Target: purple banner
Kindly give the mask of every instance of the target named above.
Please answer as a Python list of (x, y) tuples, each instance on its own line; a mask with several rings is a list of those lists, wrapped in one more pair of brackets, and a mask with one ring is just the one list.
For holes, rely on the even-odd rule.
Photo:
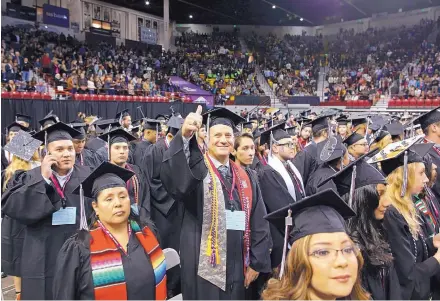
[(196, 85), (189, 82), (185, 80), (180, 77), (174, 76), (170, 76), (170, 83), (176, 87), (193, 101), (193, 103), (200, 103), (205, 104), (209, 108), (214, 108), (214, 95), (210, 92), (202, 89)]

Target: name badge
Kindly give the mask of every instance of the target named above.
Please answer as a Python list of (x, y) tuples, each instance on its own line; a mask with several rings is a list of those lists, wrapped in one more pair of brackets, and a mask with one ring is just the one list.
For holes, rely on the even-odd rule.
[(67, 208), (62, 208), (56, 212), (52, 214), (52, 225), (63, 225), (76, 224), (76, 207), (65, 207)]
[(235, 211), (227, 210), (226, 211), (226, 224), (227, 230), (232, 230), (245, 231), (245, 213), (244, 211), (240, 211), (234, 210)]

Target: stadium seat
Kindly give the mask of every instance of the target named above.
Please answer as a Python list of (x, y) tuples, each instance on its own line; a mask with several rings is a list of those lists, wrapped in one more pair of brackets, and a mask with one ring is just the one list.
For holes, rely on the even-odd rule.
[(3, 91), (1, 95), (2, 98), (10, 98), (11, 97), (10, 92), (4, 91)]
[(14, 99), (18, 99), (21, 98), (21, 93), (19, 92), (13, 91), (15, 92), (10, 92), (10, 98)]
[(408, 104), (410, 108), (414, 108), (417, 107), (417, 99), (415, 98), (410, 98), (409, 100), (409, 104)]
[(94, 101), (95, 101), (99, 100), (99, 96), (95, 94), (92, 94), (91, 96), (91, 100)]
[(426, 99), (425, 98), (423, 107), (427, 107), (428, 108), (432, 107), (432, 99)]
[(21, 92), (21, 98), (24, 99), (31, 99), (31, 93), (29, 92)]
[(33, 92), (30, 94), (30, 98), (33, 99), (42, 99), (42, 97), (41, 93), (37, 92)]
[(416, 106), (414, 107), (419, 108), (424, 108), (425, 106), (425, 100), (421, 98), (417, 98), (419, 99), (416, 99)]
[(440, 99), (436, 98), (435, 98), (433, 99), (432, 100), (432, 107), (434, 108), (440, 106)]

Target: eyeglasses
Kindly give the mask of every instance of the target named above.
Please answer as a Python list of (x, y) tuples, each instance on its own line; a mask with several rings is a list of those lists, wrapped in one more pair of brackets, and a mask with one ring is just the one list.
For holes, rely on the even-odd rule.
[(338, 252), (341, 252), (342, 256), (343, 256), (347, 259), (353, 257), (355, 257), (359, 252), (359, 251), (358, 247), (354, 246), (350, 246), (342, 249), (339, 249), (325, 248), (317, 250), (309, 254), (309, 256), (312, 256), (319, 259), (327, 261), (332, 261), (336, 260)]
[(365, 147), (368, 146), (368, 143), (363, 143), (361, 144), (355, 144), (352, 146), (361, 146)]
[(291, 142), (288, 143), (280, 144), (277, 145), (282, 146), (287, 146), (289, 148), (294, 148), (295, 147), (295, 143)]

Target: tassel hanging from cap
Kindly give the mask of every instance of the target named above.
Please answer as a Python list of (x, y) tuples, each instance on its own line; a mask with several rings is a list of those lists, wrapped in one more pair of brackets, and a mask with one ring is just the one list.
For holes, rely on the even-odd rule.
[(209, 113), (207, 118), (206, 129), (206, 139), (208, 145), (209, 143), (209, 139), (210, 123), (210, 113)]
[(159, 126), (157, 122), (156, 124), (156, 133), (155, 142), (159, 141), (158, 140), (159, 132)]
[[(108, 146), (107, 150), (108, 160), (110, 163), (110, 147), (111, 149), (110, 142), (110, 135), (107, 135), (107, 148)], [(107, 130), (107, 133), (109, 133), (111, 129), (111, 125), (110, 124)]]
[(289, 227), (293, 225), (292, 215), (292, 211), (290, 208), (288, 211), (288, 214), (285, 218), (285, 233), (284, 238), (283, 249), (282, 260), (280, 269), (279, 278), (281, 280), (284, 273), (286, 259), (287, 253), (287, 249), (289, 234)]
[(270, 137), (270, 142), (269, 155), (271, 158), (272, 154), (272, 148), (274, 139), (273, 134), (273, 133), (271, 130)]
[(404, 197), (406, 193), (407, 188), (408, 176), (408, 151), (405, 151), (404, 158), (404, 163), (403, 176), (403, 180), (401, 193), (401, 197)]
[(80, 184), (80, 226), (79, 230), (83, 230), (88, 231), (87, 218), (86, 220), (85, 206), (84, 193), (82, 184)]
[(44, 147), (46, 155), (48, 153), (47, 148), (47, 139), (48, 135), (47, 131), (45, 131), (44, 140)]
[(348, 204), (351, 209), (352, 207), (353, 199), (354, 195), (355, 185), (355, 181), (357, 174), (357, 170), (356, 172), (357, 167), (358, 166), (354, 165), (351, 179), (350, 189), (349, 200)]

